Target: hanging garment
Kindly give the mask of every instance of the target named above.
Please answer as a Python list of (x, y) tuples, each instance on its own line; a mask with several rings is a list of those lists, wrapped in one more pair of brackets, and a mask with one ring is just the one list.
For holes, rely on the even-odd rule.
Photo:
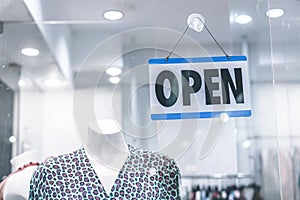
[(137, 149), (129, 145), (130, 154), (121, 169), (115, 182), (111, 189), (110, 193), (107, 193), (87, 157), (84, 149), (82, 148), (72, 153), (56, 157), (47, 161), (40, 165), (33, 175), (30, 186), (30, 192), (29, 199), (94, 199), (98, 200), (119, 199), (162, 199), (166, 199), (175, 200), (180, 199), (179, 190), (180, 172), (174, 161), (166, 156), (140, 149)]
[(4, 186), (5, 188), (6, 179), (4, 179), (0, 184), (0, 200), (3, 200)]
[(26, 164), (10, 174), (0, 183), (0, 200), (6, 199), (8, 194), (10, 200), (11, 199), (16, 199), (14, 198), (22, 199), (26, 198), (27, 200), (28, 190), (28, 185), (32, 174), (35, 169), (39, 164), (38, 162), (31, 162), (28, 164)]

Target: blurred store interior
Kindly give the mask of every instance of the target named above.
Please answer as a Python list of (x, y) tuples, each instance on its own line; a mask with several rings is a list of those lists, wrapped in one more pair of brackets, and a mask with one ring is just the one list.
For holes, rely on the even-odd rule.
[[(112, 118), (118, 121), (127, 141), (134, 146), (165, 153), (174, 158), (180, 169), (182, 179), (181, 192), (184, 199), (188, 199), (192, 190), (211, 187), (243, 186), (248, 200), (252, 198), (256, 186), (260, 188), (263, 199), (300, 199), (300, 125), (298, 118), (300, 91), (300, 23), (300, 0), (222, 0), (173, 0), (153, 1), (53, 0), (49, 1), (35, 0), (0, 0), (0, 165), (0, 177), (6, 176), (15, 169), (10, 160), (14, 157), (25, 152), (35, 150), (40, 160), (50, 157), (70, 152), (83, 146), (84, 140), (77, 125), (84, 119), (85, 103), (94, 109), (95, 118)], [(229, 55), (247, 55), (251, 95), (252, 117), (232, 118), (222, 122), (221, 127), (216, 127), (214, 120), (202, 119), (166, 121), (151, 121), (150, 116), (150, 103), (148, 79), (148, 58), (165, 58), (174, 46), (187, 26), (187, 17), (193, 13), (200, 13), (204, 18), (207, 27)], [(207, 57), (224, 55), (205, 28), (200, 32), (188, 29), (171, 57)], [(113, 10), (121, 11), (121, 20), (106, 19), (104, 13)], [(274, 8), (284, 10), (281, 16), (266, 15), (267, 11)], [(187, 135), (179, 145), (172, 142), (181, 134)], [(210, 139), (214, 140), (210, 147), (205, 149), (206, 153), (201, 156), (205, 145)], [(211, 132), (218, 133), (215, 138), (211, 139)], [(93, 99), (85, 101), (92, 94)]]

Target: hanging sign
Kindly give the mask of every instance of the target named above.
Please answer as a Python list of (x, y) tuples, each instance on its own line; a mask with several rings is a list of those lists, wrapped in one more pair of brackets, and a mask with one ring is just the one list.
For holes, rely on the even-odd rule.
[(205, 118), (213, 118), (220, 117), (223, 113), (229, 117), (251, 117), (250, 95), (247, 62), (246, 56), (232, 56), (228, 58), (224, 56), (221, 57), (178, 58), (169, 58), (167, 61), (165, 58), (149, 59), (149, 80), (151, 115), (151, 120), (165, 120), (182, 119)]

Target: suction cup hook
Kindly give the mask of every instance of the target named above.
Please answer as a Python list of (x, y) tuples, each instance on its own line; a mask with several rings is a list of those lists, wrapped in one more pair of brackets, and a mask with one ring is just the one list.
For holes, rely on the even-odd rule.
[(187, 19), (187, 23), (190, 28), (198, 32), (201, 32), (203, 30), (205, 22), (205, 19), (201, 14), (197, 13), (193, 13), (189, 15)]
[(205, 19), (201, 14), (197, 13), (193, 13), (189, 15), (187, 19), (187, 24), (188, 24), (173, 48), (165, 59), (166, 62), (168, 62), (169, 58), (172, 54), (179, 43), (189, 28), (190, 28), (196, 31), (196, 32), (200, 32), (205, 28), (217, 45), (228, 59), (230, 59), (230, 56), (229, 56), (218, 42), (216, 39), (205, 24)]

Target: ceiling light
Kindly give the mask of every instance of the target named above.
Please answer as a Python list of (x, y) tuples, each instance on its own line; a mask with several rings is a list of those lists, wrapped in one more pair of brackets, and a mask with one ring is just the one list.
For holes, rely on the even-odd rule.
[(205, 20), (203, 16), (197, 13), (194, 13), (190, 15), (189, 16), (187, 20), (187, 25), (188, 23), (189, 27), (198, 32), (202, 31), (205, 23)]
[(105, 11), (103, 17), (104, 15), (104, 18), (108, 20), (112, 20), (113, 21), (122, 19), (124, 15), (123, 14), (121, 11), (115, 10), (108, 10), (110, 11)]
[(26, 85), (24, 84), (26, 84), (24, 80), (19, 80), (18, 83), (19, 86), (22, 87)]
[(112, 76), (116, 76), (122, 73), (122, 69), (118, 67), (110, 67), (106, 69), (106, 73)]
[(239, 24), (247, 24), (251, 22), (252, 21), (252, 17), (248, 15), (240, 15), (235, 18), (235, 22)]
[(282, 9), (271, 9), (267, 11), (266, 14), (268, 17), (273, 18), (277, 18), (282, 16), (283, 14), (284, 16), (284, 10)]
[(28, 56), (35, 56), (39, 55), (39, 50), (38, 50), (34, 48), (23, 48), (21, 51), (22, 54)]
[(250, 146), (251, 148), (251, 141), (249, 140), (245, 140), (242, 144), (243, 148), (248, 149)]
[(16, 141), (16, 137), (15, 136), (11, 136), (10, 138), (9, 136), (9, 142), (11, 143), (15, 143)]
[(109, 80), (112, 84), (118, 84), (120, 82), (120, 78), (118, 77), (110, 77)]
[(51, 78), (44, 80), (45, 85), (49, 87), (56, 87), (60, 85), (61, 85), (62, 81), (60, 79), (56, 78)]
[(215, 174), (214, 173), (213, 177), (219, 179), (223, 177), (223, 174), (219, 173)]

